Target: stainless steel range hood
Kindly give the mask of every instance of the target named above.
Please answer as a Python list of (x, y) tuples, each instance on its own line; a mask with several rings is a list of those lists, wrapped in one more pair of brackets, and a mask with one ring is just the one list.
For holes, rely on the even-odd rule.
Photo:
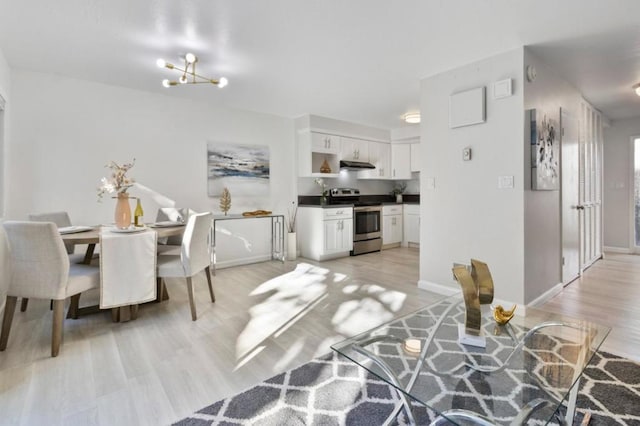
[(375, 169), (375, 166), (372, 164), (367, 162), (353, 161), (341, 160), (340, 163), (340, 169), (345, 170), (356, 170), (354, 171), (369, 169)]

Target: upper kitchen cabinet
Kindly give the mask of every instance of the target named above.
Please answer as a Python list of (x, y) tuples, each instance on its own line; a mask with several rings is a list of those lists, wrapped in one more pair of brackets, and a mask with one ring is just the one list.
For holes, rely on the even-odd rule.
[[(297, 134), (298, 141), (297, 145), (298, 153), (298, 160), (299, 176), (314, 177), (335, 177), (339, 176), (339, 158), (341, 139), (339, 136), (306, 130), (300, 130)], [(329, 166), (330, 172), (321, 172), (325, 165)]]
[(410, 143), (411, 166), (411, 172), (419, 172), (420, 170), (421, 156), (421, 147), (420, 143), (412, 143), (411, 145)]
[(369, 158), (369, 162), (375, 166), (375, 169), (366, 170), (359, 172), (358, 177), (360, 179), (388, 179), (391, 175), (391, 145), (388, 143), (370, 141), (368, 144)]
[(358, 139), (346, 137), (341, 137), (341, 160), (352, 161), (369, 162), (369, 141)]
[(312, 152), (320, 153), (339, 154), (341, 147), (341, 139), (339, 136), (315, 132), (309, 132), (311, 136), (311, 148)]
[(391, 179), (398, 180), (406, 180), (411, 179), (411, 144), (391, 144)]

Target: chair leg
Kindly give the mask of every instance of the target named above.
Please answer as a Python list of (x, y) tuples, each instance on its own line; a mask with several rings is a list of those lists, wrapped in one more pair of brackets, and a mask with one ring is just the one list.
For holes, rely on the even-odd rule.
[(64, 299), (60, 300), (53, 300), (53, 314), (52, 335), (51, 356), (55, 358), (58, 354), (62, 339), (63, 331), (64, 312), (64, 308), (65, 300)]
[(78, 293), (78, 294), (71, 296), (70, 301), (69, 307), (66, 318), (78, 319), (79, 306), (80, 294), (82, 293)]
[(22, 298), (21, 303), (20, 310), (21, 312), (25, 312), (27, 308), (29, 299), (27, 298)]
[(207, 277), (209, 291), (212, 304), (213, 302), (214, 304), (216, 300), (212, 285), (212, 280), (210, 268), (208, 265), (205, 269), (206, 279)]
[(0, 337), (0, 351), (5, 351), (7, 344), (12, 323), (12, 321), (17, 301), (17, 297), (13, 296), (7, 296), (1, 332)]
[(191, 277), (186, 277), (186, 279), (188, 294), (190, 305), (192, 321), (196, 321), (197, 317), (195, 304), (194, 299), (194, 291), (192, 279)]

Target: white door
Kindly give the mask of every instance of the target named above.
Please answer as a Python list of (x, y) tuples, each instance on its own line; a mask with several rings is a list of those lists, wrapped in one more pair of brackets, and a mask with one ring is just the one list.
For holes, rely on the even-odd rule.
[(631, 169), (632, 176), (631, 177), (631, 181), (633, 184), (633, 191), (631, 203), (633, 223), (632, 230), (632, 238), (634, 250), (634, 253), (640, 253), (640, 137), (634, 137), (632, 141), (633, 163)]
[(561, 186), (562, 220), (562, 281), (565, 286), (580, 275), (580, 240), (579, 174), (579, 122), (562, 108), (561, 113)]
[(581, 107), (581, 128), (579, 140), (580, 174), (580, 189), (579, 193), (581, 217), (580, 230), (581, 236), (580, 240), (581, 256), (580, 261), (582, 270), (587, 268), (602, 256), (602, 251), (602, 212), (601, 200), (602, 188), (602, 126), (600, 113), (585, 101)]
[(340, 229), (340, 220), (331, 220), (327, 221), (324, 221), (324, 254), (330, 254), (338, 250), (342, 244)]

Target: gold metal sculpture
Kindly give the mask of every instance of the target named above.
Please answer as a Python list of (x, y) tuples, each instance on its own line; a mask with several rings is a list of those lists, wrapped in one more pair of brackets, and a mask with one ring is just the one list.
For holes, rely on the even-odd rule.
[(468, 266), (456, 264), (452, 270), (456, 279), (460, 284), (462, 288), (466, 311), (465, 320), (465, 332), (470, 335), (475, 336), (480, 336), (481, 326), (481, 304), (489, 304), (493, 301), (494, 291), (494, 287), (492, 277), (487, 264), (478, 260), (471, 259), (471, 272)]
[(505, 310), (501, 305), (497, 305), (494, 309), (493, 314), (495, 320), (499, 325), (503, 325), (507, 324), (514, 315), (515, 310), (517, 305), (514, 305), (511, 310)]
[(480, 301), (475, 283), (467, 267), (463, 265), (464, 266), (457, 266), (453, 268), (453, 273), (462, 288), (465, 305), (465, 329), (466, 333), (477, 336), (480, 334), (481, 318)]
[(494, 286), (491, 274), (487, 264), (478, 260), (471, 259), (471, 264), (472, 268), (471, 275), (476, 286), (477, 286), (478, 290), (480, 304), (491, 304), (494, 297)]

